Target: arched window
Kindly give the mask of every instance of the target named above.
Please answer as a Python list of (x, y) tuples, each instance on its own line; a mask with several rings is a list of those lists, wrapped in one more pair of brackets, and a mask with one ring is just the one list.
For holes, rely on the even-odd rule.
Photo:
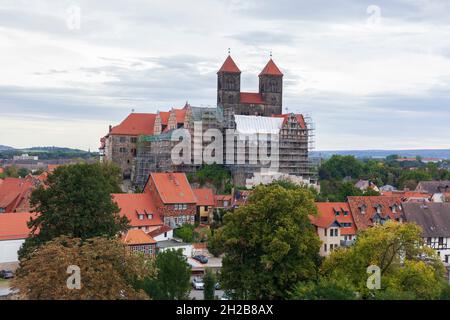
[(277, 90), (277, 81), (275, 80), (271, 80), (270, 83), (271, 92), (276, 92)]
[(230, 78), (228, 79), (227, 80), (227, 89), (234, 89), (234, 79)]

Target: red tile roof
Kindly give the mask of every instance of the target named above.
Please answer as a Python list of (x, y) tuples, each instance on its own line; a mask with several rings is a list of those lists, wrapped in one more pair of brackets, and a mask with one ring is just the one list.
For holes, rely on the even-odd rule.
[(406, 201), (413, 198), (418, 199), (429, 199), (433, 196), (430, 194), (425, 192), (411, 191), (387, 191), (380, 194), (383, 196), (394, 196), (401, 197), (402, 201)]
[(265, 102), (263, 99), (261, 94), (259, 93), (253, 93), (245, 92), (241, 92), (240, 95), (240, 103), (247, 104), (265, 104)]
[(166, 125), (168, 124), (168, 120), (170, 115), (170, 112), (168, 111), (166, 112), (159, 112), (159, 115), (161, 119), (161, 124)]
[(215, 205), (214, 192), (212, 189), (206, 188), (202, 188), (204, 189), (193, 189), (193, 191), (197, 199), (197, 205), (206, 206), (213, 206)]
[[(403, 217), (402, 202), (400, 197), (378, 196), (347, 196), (349, 206), (351, 210), (357, 229), (364, 229), (370, 226), (374, 226), (373, 219), (377, 213), (376, 207), (381, 205), (381, 212), (380, 217), (385, 218), (389, 217), (390, 220), (395, 220)], [(397, 206), (396, 212), (394, 213), (391, 208), (395, 205)], [(362, 213), (362, 207), (365, 206), (365, 213)]]
[(222, 66), (219, 70), (218, 73), (224, 72), (229, 73), (241, 73), (241, 72), (229, 54)]
[(160, 227), (159, 228), (152, 231), (148, 233), (151, 237), (156, 237), (166, 232), (173, 230), (173, 229), (168, 226), (164, 225)]
[(154, 131), (154, 124), (156, 116), (155, 114), (143, 113), (130, 113), (126, 119), (122, 121), (119, 125), (112, 128), (110, 134), (117, 135), (131, 135), (135, 136), (144, 135), (153, 135)]
[(283, 118), (284, 118), (284, 124), (287, 120), (287, 116), (294, 114), (301, 128), (306, 129), (306, 123), (302, 114), (295, 114), (291, 113), (289, 114), (276, 115), (272, 115), (272, 117)]
[(186, 113), (186, 109), (184, 108), (182, 109), (174, 109), (175, 114), (177, 123), (184, 123)]
[[(355, 223), (352, 216), (349, 205), (345, 202), (317, 202), (316, 205), (318, 212), (318, 216), (310, 216), (311, 222), (315, 225), (322, 228), (327, 228), (331, 225), (336, 221), (340, 224), (345, 223), (351, 223), (351, 227), (340, 227), (340, 235), (352, 235), (356, 234), (356, 230)], [(336, 212), (339, 212), (339, 215), (336, 215)], [(347, 212), (347, 215), (344, 215), (344, 212)]]
[(150, 177), (153, 181), (159, 195), (163, 203), (167, 204), (186, 203), (196, 203), (197, 200), (187, 179), (185, 173), (151, 173)]
[[(120, 209), (120, 215), (125, 216), (130, 220), (130, 224), (132, 227), (151, 226), (162, 226), (163, 223), (159, 215), (156, 211), (156, 208), (151, 198), (148, 194), (112, 194), (113, 201), (115, 201)], [(138, 214), (144, 214), (144, 219), (140, 220)], [(147, 214), (152, 214), (152, 219), (148, 219)]]
[(0, 174), (4, 173), (4, 168), (2, 167), (0, 167)]
[(30, 211), (29, 202), (29, 198), (34, 187), (33, 183), (30, 179), (12, 178), (5, 178), (0, 185), (0, 208), (4, 208), (8, 212), (23, 211), (21, 212)]
[(126, 244), (127, 245), (140, 245), (151, 244), (155, 244), (156, 242), (150, 235), (146, 234), (143, 230), (139, 229), (129, 229), (126, 234), (122, 236), (122, 242)]
[(216, 195), (214, 196), (215, 200), (215, 206), (217, 207), (221, 207), (223, 205), (223, 201), (228, 201), (228, 206), (232, 206), (232, 195)]
[(272, 59), (270, 59), (259, 75), (259, 76), (266, 75), (283, 76), (282, 72), (280, 70), (276, 65)]
[(28, 228), (27, 223), (34, 216), (32, 213), (24, 212), (19, 213), (4, 213), (0, 214), (0, 240), (11, 240), (24, 239), (28, 237), (30, 233), (30, 229)]

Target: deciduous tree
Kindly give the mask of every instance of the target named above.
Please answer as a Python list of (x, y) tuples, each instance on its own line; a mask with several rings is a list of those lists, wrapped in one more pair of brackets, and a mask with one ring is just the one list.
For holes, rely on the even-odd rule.
[[(76, 300), (85, 299), (89, 300), (106, 299), (144, 299), (149, 297), (142, 291), (135, 290), (132, 285), (140, 279), (153, 276), (154, 272), (154, 267), (151, 261), (142, 256), (127, 250), (119, 240), (98, 237), (86, 240), (82, 240), (78, 238), (69, 238), (62, 236), (54, 239), (39, 247), (28, 257), (22, 260), (12, 283), (15, 288), (19, 290), (20, 296), (25, 299), (53, 299)], [(68, 266), (77, 266), (79, 270), (81, 289), (66, 285), (71, 274), (67, 274)], [(69, 285), (77, 282), (69, 279)]]
[(221, 243), (222, 250), (225, 254), (222, 262), (221, 281), (223, 288), (235, 298), (242, 299), (286, 299), (297, 283), (315, 277), (319, 262), (318, 256), (320, 241), (307, 215), (316, 213), (313, 194), (309, 190), (300, 188), (289, 190), (277, 185), (257, 187), (249, 198), (247, 204), (228, 214), (224, 218), (224, 226), (215, 233), (215, 241)]
[(214, 300), (215, 290), (215, 286), (217, 281), (216, 277), (214, 273), (211, 269), (207, 268), (203, 279), (204, 283), (204, 300)]
[[(323, 262), (322, 270), (324, 275), (332, 279), (347, 279), (360, 294), (362, 298), (371, 299), (380, 299), (397, 297), (420, 299), (436, 299), (440, 297), (444, 275), (444, 266), (433, 250), (423, 245), (420, 227), (414, 224), (406, 223), (401, 224), (389, 220), (386, 224), (374, 226), (359, 233), (356, 241), (353, 246), (336, 250)], [(371, 265), (379, 266), (381, 273), (381, 290), (371, 290), (367, 288), (367, 268)]]
[(49, 176), (45, 186), (41, 186), (32, 193), (30, 202), (35, 212), (40, 213), (28, 224), (32, 231), (32, 236), (26, 240), (19, 254), (21, 259), (36, 247), (61, 235), (77, 238), (86, 239), (99, 236), (115, 237), (119, 232), (124, 231), (128, 228), (128, 218), (119, 216), (119, 207), (112, 201), (111, 194), (120, 190), (118, 183), (119, 170), (115, 166), (95, 163), (97, 164), (79, 164), (59, 167)]
[(190, 283), (191, 267), (187, 262), (181, 250), (169, 250), (158, 253), (156, 260), (157, 276), (144, 279), (140, 286), (142, 288), (155, 300), (180, 300), (187, 299), (190, 292)]

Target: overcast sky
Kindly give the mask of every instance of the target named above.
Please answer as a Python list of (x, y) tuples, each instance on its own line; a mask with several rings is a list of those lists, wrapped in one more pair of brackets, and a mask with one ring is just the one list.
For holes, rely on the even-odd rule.
[(450, 148), (450, 0), (394, 0), (376, 1), (354, 0), (313, 1), (283, 0), (272, 1), (252, 0), (165, 1), (133, 0), (124, 1), (0, 0), (0, 144), (18, 147), (53, 145), (95, 150), (99, 145), (99, 138), (106, 133), (109, 124), (118, 124), (133, 108), (137, 112), (152, 112), (183, 106), (186, 101), (195, 106), (216, 106), (216, 72), (226, 57), (228, 48), (242, 72), (242, 91), (257, 91), (257, 76), (272, 52), (275, 61), (284, 74), (284, 110), (310, 114), (316, 124), (316, 150), (358, 149)]

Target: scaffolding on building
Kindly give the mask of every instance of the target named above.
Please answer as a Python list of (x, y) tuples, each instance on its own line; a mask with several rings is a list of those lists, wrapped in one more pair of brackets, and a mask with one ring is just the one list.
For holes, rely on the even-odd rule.
[[(257, 134), (278, 134), (278, 166), (272, 171), (299, 177), (314, 183), (317, 181), (317, 166), (311, 161), (310, 154), (315, 145), (315, 125), (310, 115), (290, 114), (270, 117), (236, 115), (234, 120), (236, 125), (235, 139), (240, 134), (253, 134), (252, 130)], [(226, 167), (232, 172), (234, 183), (241, 186), (245, 185), (247, 179), (251, 179), (255, 173), (264, 170), (271, 169), (272, 163), (262, 165), (258, 147), (252, 148), (248, 140), (242, 145), (234, 141), (232, 149), (233, 163), (227, 163), (226, 155), (229, 151), (226, 142), (225, 128), (223, 126), (223, 115), (219, 108), (210, 108), (190, 107), (188, 120), (184, 122), (184, 127), (191, 135), (193, 144), (196, 138), (194, 131), (196, 123), (202, 122), (201, 134), (210, 129), (219, 129), (222, 133), (224, 144), (223, 160)], [(172, 147), (179, 141), (172, 141), (172, 131), (157, 135), (139, 137), (136, 160), (133, 170), (133, 181), (138, 187), (143, 187), (148, 177), (151, 172), (169, 172), (174, 171), (190, 173), (194, 172), (202, 166), (193, 160), (191, 163), (174, 164), (171, 158)], [(202, 140), (202, 152), (211, 141)], [(271, 142), (267, 141), (267, 151), (271, 153)], [(237, 162), (238, 158), (245, 161)]]

